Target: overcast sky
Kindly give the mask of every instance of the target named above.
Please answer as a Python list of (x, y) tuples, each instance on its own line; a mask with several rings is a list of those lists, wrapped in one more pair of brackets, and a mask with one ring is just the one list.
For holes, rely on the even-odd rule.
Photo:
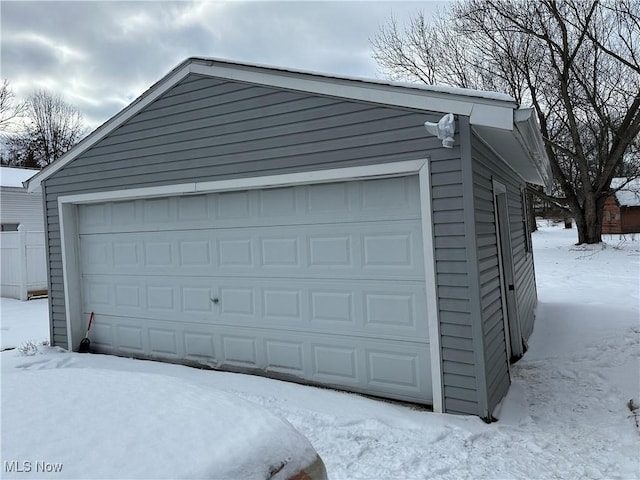
[(384, 78), (372, 58), (369, 41), (392, 14), (401, 22), (420, 9), (429, 14), (442, 7), (442, 2), (369, 2), (260, 2), (256, 1), (216, 2), (102, 2), (13, 1), (1, 0), (0, 4), (1, 30), (1, 76), (7, 79), (18, 97), (23, 97), (40, 87), (61, 94), (66, 101), (80, 108), (89, 127), (93, 129), (114, 115), (183, 60), (191, 56), (219, 57), (243, 62), (265, 64), (332, 74)]

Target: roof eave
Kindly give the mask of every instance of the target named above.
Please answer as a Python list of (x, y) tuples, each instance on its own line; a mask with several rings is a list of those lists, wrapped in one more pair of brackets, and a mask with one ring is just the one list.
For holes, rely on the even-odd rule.
[(40, 186), (41, 182), (62, 168), (118, 127), (185, 77), (190, 73), (190, 58), (182, 62), (149, 88), (129, 105), (108, 120), (82, 140), (60, 158), (23, 183), (30, 193)]
[(472, 127), (476, 137), (489, 148), (510, 168), (525, 182), (543, 186), (547, 192), (551, 186), (552, 179), (550, 166), (541, 135), (534, 117), (529, 109), (512, 110), (513, 126), (511, 130), (505, 130), (476, 125)]
[(25, 188), (32, 192), (45, 180), (102, 139), (191, 73), (297, 91), (418, 110), (428, 112), (469, 116), (471, 124), (507, 130), (513, 130), (513, 112), (517, 105), (509, 98), (489, 98), (463, 91), (460, 93), (428, 90), (359, 79), (331, 76), (270, 67), (243, 64), (222, 60), (193, 57), (182, 62), (130, 104), (86, 137), (59, 159), (25, 182)]
[(553, 182), (553, 177), (550, 162), (544, 144), (539, 125), (534, 114), (533, 109), (518, 109), (514, 111), (514, 134), (523, 148), (537, 172), (540, 180), (538, 184), (544, 187), (546, 192), (550, 193)]
[(490, 126), (495, 128), (512, 129), (513, 110), (516, 106), (515, 101), (429, 90), (360, 79), (324, 75), (270, 67), (238, 64), (228, 61), (193, 58), (192, 72), (208, 76), (275, 87), (290, 90), (406, 108), (438, 113), (451, 113), (470, 117), (471, 124)]

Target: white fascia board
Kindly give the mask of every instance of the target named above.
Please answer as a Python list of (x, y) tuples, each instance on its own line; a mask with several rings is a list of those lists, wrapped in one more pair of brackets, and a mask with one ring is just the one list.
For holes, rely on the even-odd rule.
[(204, 182), (175, 184), (170, 185), (108, 191), (62, 196), (57, 199), (62, 204), (71, 203), (76, 204), (97, 203), (102, 202), (194, 194), (201, 193), (271, 188), (312, 183), (313, 184), (369, 178), (385, 177), (417, 173), (427, 161), (425, 159), (352, 167), (286, 174), (271, 175)]
[(41, 182), (65, 166), (121, 125), (175, 85), (189, 74), (189, 65), (186, 64), (181, 67), (180, 66), (166, 76), (135, 100), (131, 104), (95, 130), (76, 145), (66, 154), (23, 183), (30, 193), (40, 186)]
[(533, 109), (519, 109), (514, 112), (514, 134), (519, 142), (528, 153), (532, 163), (538, 174), (548, 194), (550, 192), (553, 182), (553, 176), (549, 159), (547, 155), (539, 125), (533, 113)]
[(440, 113), (449, 113), (471, 117), (471, 123), (498, 128), (513, 129), (513, 103), (505, 101), (440, 92), (425, 91), (398, 86), (384, 85), (353, 80), (290, 73), (266, 69), (251, 69), (214, 63), (210, 64), (192, 63), (191, 72), (197, 74), (303, 92), (394, 106), (404, 107)]
[(505, 130), (513, 130), (514, 126), (514, 121), (513, 108), (509, 107), (489, 105), (485, 104), (473, 104), (470, 116), (470, 125), (476, 125), (495, 128)]

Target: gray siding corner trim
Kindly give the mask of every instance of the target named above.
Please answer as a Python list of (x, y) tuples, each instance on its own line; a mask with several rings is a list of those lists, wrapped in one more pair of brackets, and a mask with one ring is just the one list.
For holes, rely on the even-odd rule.
[[(50, 270), (50, 244), (48, 223), (46, 213), (43, 218), (44, 237), (45, 247), (45, 257), (47, 277), (47, 290), (49, 293), (49, 298), (51, 295), (51, 287), (52, 289)], [(51, 319), (53, 318), (52, 307), (52, 302), (49, 301), (47, 310), (49, 317), (49, 333), (50, 345), (55, 345), (54, 338), (54, 325)], [(47, 212), (46, 190), (44, 185), (42, 185), (42, 206), (43, 212)]]
[(477, 398), (477, 414), (486, 421), (490, 416), (488, 401), (489, 393), (488, 393), (485, 367), (484, 331), (483, 324), (481, 320), (480, 285), (478, 259), (476, 244), (477, 235), (475, 217), (475, 204), (473, 195), (474, 187), (472, 156), (472, 135), (470, 123), (467, 118), (460, 118), (460, 125), (462, 170), (463, 190), (468, 195), (464, 195), (465, 233), (468, 263), (469, 298), (471, 307), (471, 328), (473, 332), (473, 347), (475, 358)]
[(478, 271), (475, 263), (473, 238), (474, 232), (473, 222), (469, 223), (469, 219), (473, 220), (473, 199), (469, 199), (471, 177), (469, 121), (464, 117), (458, 117), (460, 145), (450, 149), (442, 149), (439, 155), (432, 157), (430, 168), (433, 224), (437, 286), (438, 315), (441, 346), (441, 363), (443, 382), (443, 403), (445, 412), (478, 415), (482, 414), (481, 403), (486, 395), (483, 390), (481, 357), (478, 353), (481, 342), (477, 340), (479, 319), (478, 294), (472, 290), (478, 286), (470, 278)]

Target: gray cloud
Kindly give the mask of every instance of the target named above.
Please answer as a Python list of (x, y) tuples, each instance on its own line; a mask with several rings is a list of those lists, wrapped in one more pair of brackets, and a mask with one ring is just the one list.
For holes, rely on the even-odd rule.
[(90, 2), (27, 2), (2, 0), (0, 8), (2, 78), (8, 78), (17, 95), (23, 97), (37, 88), (46, 88), (61, 95), (80, 108), (91, 128), (101, 124), (124, 107), (177, 64), (189, 56), (206, 56), (336, 74), (374, 77), (378, 76), (375, 62), (371, 59), (369, 41), (392, 12), (401, 19), (419, 9), (434, 11), (439, 5), (435, 2)]

